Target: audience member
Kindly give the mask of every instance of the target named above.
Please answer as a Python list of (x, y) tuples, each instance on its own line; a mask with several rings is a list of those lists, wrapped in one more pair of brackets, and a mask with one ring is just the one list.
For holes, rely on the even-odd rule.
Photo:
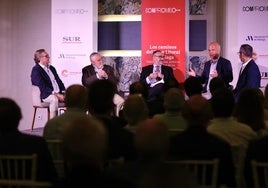
[(172, 77), (168, 78), (164, 84), (163, 89), (164, 94), (166, 91), (167, 91), (171, 88), (177, 88), (182, 89), (180, 84), (175, 77)]
[(62, 149), (64, 158), (68, 165), (68, 173), (66, 178), (63, 182), (61, 186), (65, 188), (82, 187), (93, 187), (104, 188), (109, 186), (114, 187), (131, 187), (131, 184), (129, 184), (125, 181), (113, 178), (111, 176), (107, 176), (103, 171), (106, 159), (108, 135), (105, 128), (101, 122), (92, 117), (90, 117), (85, 114), (81, 114), (70, 121), (68, 125), (63, 128), (62, 133)]
[(19, 123), (22, 118), (21, 108), (11, 99), (7, 98), (0, 98), (0, 123), (1, 121), (0, 128), (0, 154), (9, 155), (26, 155), (37, 154), (37, 172), (36, 177), (38, 181), (49, 181), (55, 184), (58, 180), (58, 178), (55, 167), (54, 167), (51, 156), (45, 141), (43, 138), (38, 136), (25, 134), (18, 130)]
[[(114, 84), (117, 86), (118, 80), (115, 75), (113, 67), (110, 66), (103, 63), (103, 57), (98, 52), (94, 52), (90, 54), (90, 60), (91, 64), (87, 66), (82, 69), (82, 83), (85, 87), (89, 87), (91, 83), (92, 83), (97, 80), (109, 80)], [(124, 102), (124, 100), (117, 92), (117, 90), (116, 88), (116, 94), (115, 92), (113, 100), (116, 106), (115, 108), (114, 115), (118, 116), (119, 115), (119, 111)]]
[(142, 68), (142, 71), (140, 77), (140, 81), (144, 82), (147, 85), (149, 93), (148, 94), (148, 100), (151, 101), (157, 100), (157, 99), (162, 97), (164, 83), (170, 78), (174, 77), (173, 70), (170, 66), (163, 65), (165, 56), (164, 55), (160, 50), (157, 50), (152, 53), (153, 63), (152, 65), (148, 65)]
[[(136, 161), (124, 163), (123, 165), (118, 168), (113, 168), (107, 169), (107, 173), (116, 174), (120, 178), (126, 179), (131, 182), (137, 187), (144, 187), (145, 185), (149, 187), (156, 187), (155, 182), (151, 181), (151, 175), (158, 175), (153, 172), (165, 172), (170, 175), (171, 180), (163, 176), (165, 185), (171, 185), (174, 181), (180, 185), (189, 185), (191, 188), (194, 184), (194, 179), (187, 170), (180, 168), (175, 165), (168, 165), (165, 163), (168, 154), (169, 140), (168, 130), (166, 124), (162, 121), (158, 119), (153, 118), (141, 122), (138, 126), (136, 130), (135, 139), (135, 145), (137, 152), (138, 156), (138, 160)], [(179, 176), (175, 178), (180, 182), (174, 180), (172, 176), (174, 172)], [(172, 182), (167, 182), (164, 180), (170, 180)]]
[(147, 85), (143, 82), (139, 81), (135, 81), (137, 82), (132, 83), (129, 88), (129, 95), (134, 94), (139, 94), (143, 97), (145, 101), (147, 101), (148, 95), (148, 90)]
[(113, 83), (108, 80), (95, 80), (89, 87), (89, 93), (88, 97), (89, 109), (90, 114), (103, 122), (107, 130), (109, 137), (108, 159), (113, 159), (121, 157), (124, 157), (125, 160), (130, 160), (135, 158), (135, 153), (133, 143), (133, 133), (123, 128), (126, 124), (126, 121), (122, 122), (119, 118), (111, 115), (113, 111), (114, 107), (113, 98), (116, 91), (116, 87)]
[[(245, 162), (245, 166), (244, 171), (247, 188), (251, 188), (254, 187), (253, 182), (254, 176), (253, 178), (252, 171), (251, 161), (254, 160), (255, 160), (259, 162), (268, 162), (268, 153), (266, 149), (268, 146), (268, 138), (267, 134), (266, 136), (251, 140), (249, 143), (248, 148), (246, 154)], [(265, 187), (261, 182), (260, 187)], [(262, 173), (260, 170), (259, 173)], [(261, 177), (260, 179), (262, 179)]]
[(49, 56), (45, 49), (40, 49), (35, 52), (34, 57), (35, 65), (32, 69), (31, 74), (31, 79), (32, 85), (38, 86), (40, 90), (41, 95), (40, 96), (41, 101), (49, 103), (50, 113), (50, 118), (52, 118), (57, 115), (58, 107), (58, 101), (63, 102), (64, 100), (64, 96), (63, 94), (65, 90), (65, 87), (63, 83), (59, 77), (55, 68), (51, 65)]
[(185, 94), (186, 94), (188, 98), (192, 96), (197, 94), (200, 95), (202, 94), (202, 85), (200, 81), (197, 77), (193, 77), (191, 76), (187, 78), (184, 83), (184, 88)]
[(132, 94), (128, 96), (128, 97), (125, 101), (124, 105), (123, 112), (124, 117), (128, 123), (125, 127), (131, 130), (135, 130), (139, 123), (144, 120), (148, 118), (148, 115), (149, 113), (147, 105), (143, 97), (138, 94)]
[(218, 77), (215, 77), (211, 79), (209, 86), (209, 90), (211, 94), (212, 97), (214, 94), (217, 90), (227, 88), (222, 78)]
[(265, 98), (264, 93), (266, 91), (262, 91), (262, 89), (260, 88), (252, 88), (257, 92), (262, 104), (264, 111), (264, 119), (267, 125), (268, 125), (268, 108), (266, 108), (267, 104), (267, 102)]
[(235, 101), (237, 102), (240, 95), (240, 94), (244, 88), (258, 88), (260, 87), (261, 77), (260, 71), (257, 64), (255, 62), (252, 58), (253, 50), (252, 46), (251, 46), (248, 44), (242, 44), (239, 51), (239, 57), (242, 63), (242, 67), (241, 67), (237, 83), (235, 89), (233, 90), (235, 97)]
[(254, 130), (257, 134), (259, 136), (267, 135), (268, 133), (268, 129), (264, 119), (264, 109), (261, 100), (259, 96), (259, 92), (254, 88), (244, 88), (241, 92), (239, 97), (237, 103), (234, 115), (237, 119), (237, 121), (246, 124)]
[(231, 90), (227, 89), (228, 88), (224, 88), (216, 91), (210, 100), (212, 108), (214, 114), (214, 118), (211, 120), (210, 124), (207, 128), (208, 132), (213, 134), (221, 138), (226, 141), (232, 146), (242, 146), (244, 150), (245, 149), (246, 149), (249, 141), (257, 136), (256, 134), (250, 127), (243, 123), (241, 123), (235, 120), (232, 116), (235, 105), (234, 96)]
[(267, 83), (264, 89), (264, 94), (263, 92), (265, 100), (264, 103), (264, 108), (268, 110), (268, 85)]
[(225, 141), (209, 133), (208, 133), (206, 129), (212, 116), (212, 112), (210, 104), (205, 98), (200, 95), (194, 95), (187, 100), (185, 105), (182, 111), (182, 113), (188, 124), (186, 130), (171, 137), (170, 154), (170, 159), (173, 160), (207, 160), (217, 158), (219, 159), (219, 167), (218, 184), (227, 186), (232, 187), (236, 187), (235, 170), (232, 157), (231, 146)]
[(184, 130), (186, 128), (187, 124), (185, 120), (182, 116), (181, 114), (181, 110), (183, 106), (185, 103), (184, 95), (183, 94), (179, 88), (170, 88), (164, 95), (164, 103), (165, 113), (161, 114), (157, 114), (153, 116), (156, 118), (159, 118), (165, 122), (167, 125), (169, 130), (170, 129), (180, 129)]
[(219, 43), (214, 41), (209, 44), (208, 48), (208, 52), (210, 57), (210, 61), (205, 62), (204, 69), (201, 75), (201, 76), (196, 75), (195, 71), (190, 68), (190, 70), (188, 73), (189, 76), (193, 76), (196, 77), (196, 76), (200, 79), (202, 84), (204, 84), (203, 91), (203, 92), (207, 92), (209, 89), (209, 84), (211, 79), (217, 77), (221, 77), (224, 81), (225, 85), (229, 88), (232, 88), (232, 86), (228, 84), (233, 80), (233, 75), (231, 62), (221, 56), (221, 48)]
[(46, 140), (51, 139), (61, 139), (61, 133), (63, 126), (64, 126), (71, 120), (82, 113), (85, 114), (87, 110), (88, 89), (81, 85), (75, 84), (70, 86), (69, 86), (66, 91), (65, 101), (66, 107), (67, 108), (64, 114), (61, 115), (53, 118), (48, 121), (45, 125), (44, 129), (43, 136)]

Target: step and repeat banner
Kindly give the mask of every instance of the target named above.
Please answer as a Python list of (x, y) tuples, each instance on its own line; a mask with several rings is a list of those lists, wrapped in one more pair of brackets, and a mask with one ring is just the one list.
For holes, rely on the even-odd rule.
[(142, 66), (152, 64), (152, 52), (156, 50), (161, 50), (165, 55), (164, 64), (169, 66), (173, 68), (175, 76), (179, 82), (183, 82), (185, 79), (185, 45), (186, 47), (185, 38), (185, 1), (171, 0), (166, 1), (160, 0), (142, 0), (142, 27), (141, 40), (142, 48), (141, 46), (142, 54)]
[(268, 26), (267, 22), (268, 14), (268, 0), (239, 0), (238, 22), (239, 44), (250, 44), (253, 48), (256, 55), (254, 58), (256, 58), (256, 62), (259, 67), (262, 76), (261, 85), (263, 88), (268, 82)]
[(86, 0), (53, 0), (51, 10), (52, 27), (51, 36), (51, 58), (50, 60), (52, 65), (55, 66), (60, 77), (64, 83), (66, 87), (73, 84), (81, 84), (82, 68), (90, 63), (89, 56), (92, 51), (96, 48), (94, 35), (96, 35), (97, 27), (97, 11), (93, 3), (96, 1)]

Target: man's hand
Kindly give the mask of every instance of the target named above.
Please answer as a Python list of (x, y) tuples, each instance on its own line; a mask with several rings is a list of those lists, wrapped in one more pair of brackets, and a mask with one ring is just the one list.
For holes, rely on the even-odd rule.
[(64, 102), (65, 98), (64, 95), (63, 95), (59, 93), (57, 93), (53, 94), (57, 97), (60, 102)]
[(100, 71), (99, 69), (97, 73), (99, 77), (107, 79), (108, 77), (108, 75), (104, 70), (100, 69)]
[(216, 77), (218, 77), (218, 75), (217, 70), (214, 70), (212, 74), (209, 75), (213, 78)]
[(190, 70), (186, 73), (190, 76), (196, 77), (196, 74), (194, 70), (190, 68)]

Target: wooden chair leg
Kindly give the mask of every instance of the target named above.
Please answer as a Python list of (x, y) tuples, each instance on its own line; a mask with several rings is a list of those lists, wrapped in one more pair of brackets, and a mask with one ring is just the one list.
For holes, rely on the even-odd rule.
[(50, 110), (48, 106), (47, 111), (48, 115), (47, 116), (47, 121), (50, 120)]
[(31, 131), (33, 131), (35, 120), (36, 115), (37, 107), (34, 107), (34, 113), (31, 127)]

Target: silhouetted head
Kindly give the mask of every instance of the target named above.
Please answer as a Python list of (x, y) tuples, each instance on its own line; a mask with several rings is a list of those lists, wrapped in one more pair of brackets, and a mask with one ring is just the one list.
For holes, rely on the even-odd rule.
[(0, 98), (0, 132), (6, 132), (10, 131), (17, 130), (20, 120), (22, 119), (22, 115), (20, 107), (18, 106), (16, 102), (9, 98)]

